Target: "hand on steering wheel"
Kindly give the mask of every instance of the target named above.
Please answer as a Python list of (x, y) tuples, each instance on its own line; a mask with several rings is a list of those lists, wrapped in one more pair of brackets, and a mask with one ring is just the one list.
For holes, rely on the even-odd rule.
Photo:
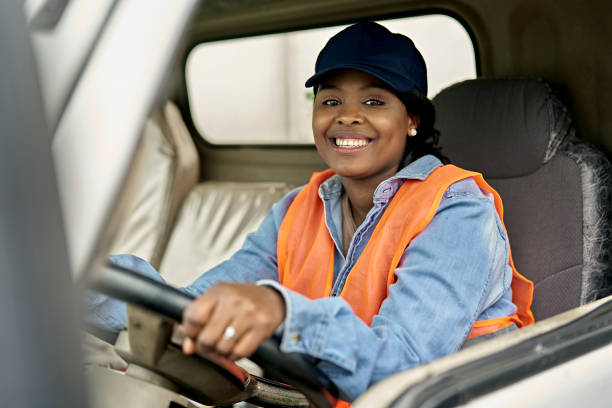
[(184, 311), (182, 323), (186, 338), (183, 344), (183, 351), (187, 354), (193, 354), (198, 347), (204, 350), (211, 350), (232, 360), (250, 356), (262, 342), (271, 336), (285, 319), (285, 303), (280, 293), (270, 287), (246, 283), (219, 283), (191, 303)]
[[(158, 313), (175, 322), (183, 321), (193, 337), (184, 343), (187, 352), (194, 352), (201, 331), (212, 323), (217, 309), (238, 309), (243, 311), (227, 310), (232, 318), (221, 318), (226, 323), (219, 329), (215, 329), (217, 333), (212, 344), (216, 345), (229, 325), (234, 323), (234, 316), (240, 316), (236, 321), (244, 319), (247, 324), (240, 334), (234, 329), (237, 341), (228, 353), (232, 353), (234, 357), (241, 357), (243, 353), (237, 354), (236, 349), (247, 336), (256, 344), (261, 343), (251, 358), (269, 374), (287, 384), (292, 384), (307, 397), (311, 404), (317, 407), (332, 408), (336, 403), (337, 391), (332, 383), (328, 391), (321, 385), (314, 367), (298, 353), (282, 353), (274, 339), (260, 340), (269, 337), (278, 327), (284, 319), (285, 307), (282, 296), (272, 288), (250, 284), (220, 284), (218, 288), (213, 288), (199, 299), (194, 300), (192, 296), (175, 288), (131, 270), (117, 265), (107, 264), (99, 272), (92, 284), (93, 288), (103, 293)], [(251, 346), (245, 348), (244, 355), (249, 355), (252, 351)], [(201, 301), (205, 308), (200, 311), (199, 307)], [(188, 313), (193, 308), (193, 319)], [(256, 338), (251, 332), (260, 333)], [(261, 318), (265, 323), (254, 321)], [(232, 297), (234, 302), (226, 302)], [(208, 301), (203, 298), (211, 296)], [(233, 304), (239, 300), (239, 305)], [(246, 313), (244, 309), (247, 304)]]

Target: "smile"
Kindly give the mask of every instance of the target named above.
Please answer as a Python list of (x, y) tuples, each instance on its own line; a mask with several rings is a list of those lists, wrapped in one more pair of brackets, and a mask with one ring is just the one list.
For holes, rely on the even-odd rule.
[(334, 139), (333, 139), (336, 146), (344, 148), (358, 148), (367, 146), (370, 142), (366, 139), (360, 138), (352, 139), (354, 138), (336, 138)]

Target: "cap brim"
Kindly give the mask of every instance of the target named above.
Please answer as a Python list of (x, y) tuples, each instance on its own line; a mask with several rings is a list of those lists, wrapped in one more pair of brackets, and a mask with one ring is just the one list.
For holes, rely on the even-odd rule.
[(396, 74), (379, 68), (363, 64), (354, 64), (349, 63), (345, 64), (339, 64), (321, 71), (310, 77), (305, 83), (305, 87), (313, 87), (322, 81), (325, 76), (334, 71), (345, 69), (353, 69), (368, 73), (378, 78), (386, 83), (394, 89), (400, 92), (408, 92), (416, 88), (414, 83), (405, 83), (408, 82), (406, 78), (398, 78)]

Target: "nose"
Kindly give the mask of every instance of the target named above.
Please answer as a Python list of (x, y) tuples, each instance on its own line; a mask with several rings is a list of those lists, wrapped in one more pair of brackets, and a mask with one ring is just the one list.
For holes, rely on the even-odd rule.
[(337, 117), (337, 122), (344, 125), (348, 126), (358, 124), (362, 124), (364, 120), (361, 110), (361, 107), (359, 103), (354, 103), (345, 101), (340, 107)]

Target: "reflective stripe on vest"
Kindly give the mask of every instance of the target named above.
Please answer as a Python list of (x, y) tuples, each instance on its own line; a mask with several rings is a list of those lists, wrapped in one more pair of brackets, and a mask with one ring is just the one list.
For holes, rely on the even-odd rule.
[[(500, 197), (484, 180), (481, 174), (461, 169), (452, 165), (437, 167), (425, 180), (407, 179), (400, 187), (379, 221), (369, 241), (348, 276), (340, 294), (349, 304), (360, 319), (369, 325), (389, 292), (389, 286), (396, 281), (395, 270), (411, 240), (428, 225), (436, 213), (444, 193), (453, 182), (472, 177), (479, 187), (493, 194), (495, 207), (503, 224), (503, 209)], [(277, 244), (277, 257), (280, 284), (312, 299), (330, 296), (333, 282), (335, 245), (326, 226), (323, 204), (318, 194), (319, 186), (334, 174), (330, 169), (313, 175), (310, 181), (296, 197), (290, 206), (280, 226)], [(512, 287), (512, 301), (517, 307), (516, 315), (475, 322), (468, 339), (493, 332), (515, 323), (520, 327), (534, 323), (534, 318), (530, 309), (533, 292), (533, 284), (517, 272), (510, 254), (509, 263), (513, 272)]]

